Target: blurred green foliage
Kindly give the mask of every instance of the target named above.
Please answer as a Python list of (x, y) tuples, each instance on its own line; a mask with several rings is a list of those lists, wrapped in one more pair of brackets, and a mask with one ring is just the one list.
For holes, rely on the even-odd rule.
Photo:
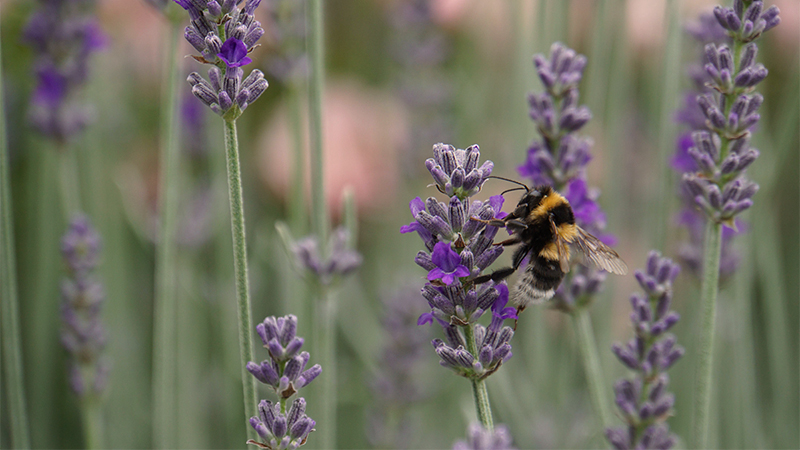
[[(525, 94), (538, 88), (530, 58), (560, 38), (589, 58), (582, 93), (594, 115), (586, 133), (596, 141), (589, 179), (604, 190), (599, 202), (609, 212), (608, 230), (620, 237), (619, 250), (632, 269), (643, 266), (648, 250), (655, 247), (674, 259), (682, 231), (673, 225), (675, 180), (657, 146), (662, 127), (672, 127), (664, 100), (679, 104), (680, 99), (664, 97), (664, 76), (681, 77), (679, 86), (688, 86), (684, 66), (700, 54), (689, 39), (642, 42), (626, 33), (626, 1), (615, 0), (534, 3), (498, 0), (490, 5), (465, 1), (461, 17), (440, 24), (452, 46), (452, 56), (442, 68), (454, 95), (455, 146), (480, 145), (484, 158), (494, 160), (496, 174), (513, 177), (535, 132), (527, 118)], [(103, 316), (110, 335), (107, 352), (114, 364), (105, 408), (106, 446), (117, 448), (151, 447), (151, 384), (154, 247), (142, 211), (132, 206), (137, 198), (153, 203), (158, 140), (161, 37), (166, 36), (167, 22), (143, 2), (109, 0), (100, 2), (101, 23), (111, 37), (109, 48), (94, 60), (86, 98), (96, 107), (96, 122), (73, 145), (79, 157), (82, 201), (103, 237), (102, 277), (108, 293)], [(743, 260), (737, 275), (725, 283), (720, 294), (711, 441), (714, 448), (796, 448), (798, 444), (798, 345), (800, 246), (798, 131), (800, 104), (797, 31), (780, 40), (774, 30), (761, 40), (759, 58), (771, 73), (759, 87), (765, 99), (754, 145), (762, 154), (749, 173), (762, 187), (747, 215), (750, 231), (735, 242)], [(65, 352), (59, 344), (59, 283), (64, 274), (58, 244), (65, 225), (57, 191), (58, 158), (49, 142), (34, 133), (25, 118), (33, 83), (31, 50), (20, 43), (20, 31), (36, 2), (10, 1), (2, 3), (3, 80), (6, 94), (24, 364), (32, 445), (37, 448), (77, 448), (83, 446), (76, 403), (67, 386)], [(243, 414), (220, 120), (208, 112), (206, 119), (209, 152), (201, 164), (213, 184), (212, 235), (203, 245), (180, 248), (180, 294), (178, 310), (179, 423), (175, 432), (181, 448), (226, 448), (244, 445), (246, 421)], [(434, 195), (421, 159), (416, 172), (402, 174), (399, 186), (371, 186), (381, 194), (380, 207), (361, 208), (358, 245), (366, 263), (340, 290), (338, 316), (339, 448), (365, 448), (375, 369), (382, 346), (389, 345), (381, 325), (381, 299), (408, 285), (422, 285), (422, 271), (412, 262), (420, 244), (414, 236), (398, 234), (399, 227), (411, 220), (407, 205), (412, 197)], [(525, 313), (513, 342), (514, 356), (488, 383), (496, 423), (507, 423), (519, 448), (596, 448), (606, 445), (595, 423), (572, 330), (562, 314), (540, 307)], [(298, 275), (278, 240), (274, 222), (287, 219), (285, 196), (264, 186), (261, 134), (290, 90), (270, 79), (271, 87), (239, 121), (254, 319), (292, 313), (300, 317), (298, 334), (311, 337), (309, 310), (292, 308), (305, 295)], [(391, 38), (386, 1), (353, 0), (327, 5), (326, 32), (328, 80), (349, 79), (392, 94), (398, 69), (386, 47)], [(463, 437), (474, 415), (468, 382), (439, 367), (431, 347), (418, 378), (427, 395), (407, 412), (417, 427), (410, 444), (422, 448), (445, 448)], [(675, 308), (683, 318), (674, 331), (688, 354), (670, 371), (677, 411), (670, 428), (685, 440), (690, 431), (698, 283), (686, 270), (676, 279)], [(609, 349), (612, 342), (630, 338), (628, 296), (636, 285), (631, 276), (610, 280), (590, 311), (607, 382), (626, 374)], [(680, 67), (663, 67), (668, 43), (679, 43)], [(8, 406), (3, 400), (0, 446), (8, 447)], [(132, 169), (142, 175), (145, 192), (133, 192), (126, 178)], [(313, 384), (306, 394), (312, 419), (315, 412)], [(270, 56), (267, 51), (254, 54), (256, 67)], [(265, 349), (255, 348), (256, 359), (266, 359)], [(187, 58), (186, 71), (199, 69)], [(301, 236), (308, 231), (300, 226), (292, 234)], [(797, 26), (796, 18), (781, 26)]]

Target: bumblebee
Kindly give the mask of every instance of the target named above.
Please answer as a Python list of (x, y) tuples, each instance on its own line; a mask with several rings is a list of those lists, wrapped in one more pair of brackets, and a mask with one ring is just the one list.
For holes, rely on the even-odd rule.
[(551, 299), (569, 269), (570, 249), (569, 243), (573, 245), (598, 267), (612, 273), (623, 275), (627, 273), (627, 266), (615, 251), (576, 224), (572, 208), (567, 199), (547, 185), (539, 186), (532, 190), (520, 183), (526, 192), (519, 201), (513, 212), (502, 219), (483, 220), (471, 218), (492, 226), (505, 227), (512, 233), (509, 239), (493, 244), (506, 246), (519, 244), (512, 257), (512, 267), (500, 269), (490, 274), (477, 277), (474, 283), (484, 283), (490, 280), (498, 282), (509, 276), (519, 268), (526, 256), (530, 255), (529, 263), (511, 291), (510, 301), (521, 311), (530, 304), (539, 304)]

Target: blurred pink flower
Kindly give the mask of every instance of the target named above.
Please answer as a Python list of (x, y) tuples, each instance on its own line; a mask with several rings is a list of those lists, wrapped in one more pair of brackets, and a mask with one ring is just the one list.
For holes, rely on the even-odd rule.
[[(354, 81), (339, 81), (326, 84), (323, 106), (325, 191), (331, 214), (336, 215), (341, 211), (342, 192), (348, 186), (352, 188), (359, 208), (374, 209), (389, 207), (398, 183), (397, 152), (404, 144), (407, 134), (406, 116), (400, 103), (387, 93), (361, 85)], [(271, 190), (283, 197), (287, 195), (291, 178), (294, 146), (290, 132), (287, 108), (283, 105), (277, 109), (266, 125), (259, 139), (259, 171), (264, 182)], [(308, 161), (308, 143), (305, 142), (307, 175), (310, 171)], [(306, 197), (309, 191), (306, 182)]]

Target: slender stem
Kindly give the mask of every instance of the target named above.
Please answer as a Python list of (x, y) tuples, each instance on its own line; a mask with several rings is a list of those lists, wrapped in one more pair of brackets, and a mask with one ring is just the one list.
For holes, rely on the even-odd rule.
[[(487, 388), (486, 387), (485, 380), (471, 379), (473, 394), (475, 402), (477, 416), (485, 429), (489, 430), (493, 430), (493, 421)], [(477, 347), (474, 335), (474, 324), (470, 324), (463, 328), (465, 332), (465, 339), (467, 343), (467, 350), (473, 355), (478, 355)]]
[(592, 405), (598, 418), (602, 429), (611, 425), (611, 419), (610, 408), (608, 402), (608, 396), (603, 394), (606, 387), (602, 370), (599, 359), (590, 317), (587, 308), (581, 308), (572, 313), (578, 344), (584, 365), (590, 397), (591, 397)]
[(697, 349), (698, 361), (696, 368), (694, 414), (693, 418), (694, 428), (693, 432), (694, 442), (693, 448), (707, 448), (711, 392), (715, 327), (716, 302), (719, 282), (719, 270), (722, 236), (722, 225), (709, 219), (705, 237), (704, 256), (701, 291), (701, 316), (699, 341)]
[(165, 92), (162, 96), (161, 139), (160, 144), (161, 154), (160, 195), (159, 216), (160, 220), (155, 270), (156, 279), (153, 354), (153, 436), (155, 448), (172, 448), (176, 447), (177, 397), (176, 375), (177, 371), (177, 325), (176, 316), (178, 289), (177, 270), (177, 241), (180, 165), (177, 124), (178, 98), (178, 67), (180, 60), (177, 56), (177, 47), (183, 30), (178, 21), (171, 21), (168, 36), (168, 49), (166, 53)]
[(327, 209), (324, 186), (323, 131), (322, 103), (324, 80), (324, 37), (323, 4), (322, 0), (311, 0), (309, 7), (309, 42), (308, 46), (311, 63), (311, 73), (309, 89), (309, 112), (311, 153), (310, 160), (311, 164), (312, 206), (312, 230), (319, 240), (321, 246), (324, 250), (328, 232)]
[(68, 145), (64, 144), (57, 145), (60, 159), (59, 170), (60, 192), (61, 196), (63, 213), (67, 223), (69, 223), (73, 215), (81, 210), (80, 202), (78, 170), (77, 165), (77, 157), (75, 149), (70, 149)]
[(318, 357), (324, 372), (320, 378), (322, 395), (317, 399), (320, 403), (321, 415), (319, 419), (320, 444), (318, 448), (327, 449), (338, 448), (336, 444), (336, 415), (338, 397), (336, 387), (336, 360), (335, 356), (336, 342), (335, 324), (336, 320), (336, 296), (332, 289), (317, 283), (317, 299), (314, 317), (316, 322), (314, 346), (315, 350), (313, 357)]
[[(245, 224), (240, 167), (236, 121), (224, 121), (225, 143), (227, 162), (234, 261), (235, 282), (238, 305), (239, 336), (242, 380), (243, 384), (245, 417), (249, 418), (257, 415), (257, 404), (255, 384), (255, 380), (246, 369), (246, 363), (253, 360), (252, 340), (251, 310), (248, 281), (247, 254), (245, 235)], [(248, 426), (248, 437), (255, 439), (256, 435), (253, 429)]]
[(30, 448), (27, 410), (25, 396), (23, 367), (21, 354), (16, 271), (10, 176), (2, 77), (0, 69), (0, 256), (0, 310), (3, 346), (2, 351), (7, 403), (10, 422), (11, 445), (15, 448)]
[[(681, 64), (681, 38), (684, 32), (680, 12), (681, 1), (669, 0), (666, 4), (665, 16), (666, 20), (667, 40), (664, 49), (662, 72), (660, 107), (657, 143), (658, 147), (657, 161), (662, 162), (667, 161), (674, 149), (677, 124), (673, 117), (673, 113), (676, 109), (681, 96), (679, 90), (679, 82), (683, 68)], [(673, 209), (668, 206), (676, 201), (672, 184), (672, 169), (669, 164), (659, 164), (662, 168), (656, 179), (656, 195), (660, 196), (659, 200), (651, 204), (651, 237), (654, 241), (654, 248), (663, 248), (669, 229), (665, 228), (669, 221), (668, 215)]]
[[(310, 165), (312, 230), (318, 241), (323, 258), (327, 258), (328, 216), (325, 195), (324, 176), (322, 103), (325, 71), (324, 62), (324, 39), (323, 0), (310, 0), (307, 11), (308, 50), (311, 66), (309, 90)], [(321, 448), (336, 448), (336, 410), (337, 406), (336, 383), (336, 368), (334, 359), (335, 345), (335, 303), (325, 288), (321, 288), (312, 324), (323, 341), (314, 343), (315, 347), (320, 349), (321, 362), (326, 373), (323, 377), (322, 392), (320, 400), (323, 413), (321, 420)]]
[(303, 121), (303, 117), (301, 109), (302, 98), (301, 91), (296, 84), (292, 83), (289, 89), (288, 100), (290, 128), (292, 137), (293, 164), (292, 171), (292, 178), (289, 197), (289, 223), (297, 235), (304, 235), (307, 228), (307, 218), (305, 202), (305, 175), (306, 171), (305, 156), (305, 143)]
[(82, 428), (83, 426), (85, 448), (90, 450), (106, 448), (103, 444), (103, 418), (101, 404), (98, 398), (88, 398), (81, 402)]

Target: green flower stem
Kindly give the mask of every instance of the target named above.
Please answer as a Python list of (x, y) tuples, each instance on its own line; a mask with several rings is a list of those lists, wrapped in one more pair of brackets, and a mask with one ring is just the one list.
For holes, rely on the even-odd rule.
[[(309, 90), (310, 165), (312, 233), (317, 237), (323, 259), (327, 258), (329, 250), (327, 246), (328, 236), (328, 215), (325, 195), (323, 147), (323, 116), (322, 103), (325, 71), (324, 62), (324, 39), (323, 0), (311, 0), (308, 5), (307, 25), (309, 30), (308, 50), (311, 67)], [(319, 354), (321, 364), (325, 373), (322, 377), (322, 393), (318, 399), (321, 403), (322, 415), (319, 420), (321, 437), (320, 448), (331, 449), (336, 447), (337, 410), (335, 351), (335, 301), (325, 289), (321, 287), (312, 321), (318, 337), (313, 345), (320, 350)]]
[(316, 400), (320, 403), (321, 415), (318, 421), (320, 437), (318, 448), (327, 449), (338, 448), (336, 444), (336, 429), (337, 401), (338, 397), (336, 387), (336, 359), (335, 355), (336, 343), (335, 325), (336, 321), (336, 296), (334, 290), (317, 282), (318, 292), (315, 310), (315, 338), (313, 344), (314, 352), (311, 356), (319, 358), (319, 362), (323, 369), (323, 373), (320, 377), (321, 389), (322, 394)]
[(61, 196), (63, 213), (67, 223), (69, 223), (73, 215), (81, 210), (80, 203), (77, 155), (74, 149), (70, 149), (68, 145), (64, 144), (58, 144), (57, 149), (60, 159), (59, 170), (60, 192)]
[(322, 0), (312, 0), (309, 5), (309, 39), (308, 48), (311, 65), (311, 71), (309, 89), (309, 113), (311, 153), (310, 159), (311, 171), (312, 230), (319, 240), (323, 253), (327, 256), (327, 249), (324, 248), (327, 242), (328, 228), (328, 217), (324, 186), (323, 131), (322, 102), (324, 82), (324, 39), (323, 4)]
[[(665, 14), (666, 19), (667, 41), (664, 47), (661, 86), (661, 94), (657, 141), (658, 151), (657, 161), (668, 161), (674, 149), (677, 126), (673, 113), (677, 109), (682, 98), (680, 91), (679, 82), (683, 68), (681, 64), (681, 38), (684, 32), (682, 19), (680, 13), (680, 2), (673, 0), (667, 0)], [(672, 183), (672, 167), (668, 164), (660, 164), (662, 168), (661, 172), (656, 178), (656, 193), (660, 196), (659, 200), (651, 203), (651, 237), (654, 241), (654, 248), (663, 248), (668, 234), (666, 224), (670, 223), (668, 214), (674, 209), (670, 207), (676, 200)]]
[(101, 401), (97, 398), (90, 397), (81, 402), (81, 410), (85, 449), (90, 450), (107, 448), (103, 444), (103, 414), (101, 406)]
[(177, 48), (183, 29), (179, 22), (171, 20), (168, 35), (168, 49), (166, 54), (165, 93), (162, 97), (161, 135), (160, 139), (161, 163), (159, 205), (160, 220), (156, 256), (155, 275), (156, 279), (153, 354), (153, 440), (156, 448), (176, 448), (177, 401), (177, 326), (176, 315), (178, 291), (177, 262), (177, 242), (180, 166), (177, 123), (178, 97), (178, 67), (180, 60), (177, 56)]
[(2, 333), (3, 374), (5, 378), (7, 413), (10, 418), (10, 445), (15, 448), (30, 448), (27, 410), (25, 396), (19, 320), (13, 222), (12, 216), (10, 171), (5, 118), (2, 76), (0, 71), (0, 273), (0, 310)]
[(584, 368), (586, 375), (589, 392), (594, 410), (599, 420), (601, 427), (604, 428), (611, 425), (611, 419), (610, 408), (608, 402), (608, 396), (602, 394), (607, 389), (599, 359), (590, 317), (587, 308), (579, 308), (571, 314), (575, 327), (577, 340), (583, 362)]
[[(245, 224), (236, 121), (224, 121), (224, 129), (227, 164), (233, 246), (235, 283), (238, 306), (239, 336), (242, 380), (243, 384), (245, 418), (249, 418), (257, 415), (257, 405), (255, 379), (246, 369), (246, 364), (253, 360), (252, 340), (253, 331), (251, 323), (251, 308), (248, 281), (247, 256), (245, 233)], [(256, 438), (255, 431), (248, 427), (248, 437)]]
[(698, 361), (696, 366), (694, 414), (693, 419), (694, 427), (693, 431), (694, 443), (693, 448), (707, 448), (709, 419), (710, 410), (713, 360), (713, 350), (715, 331), (716, 302), (719, 282), (719, 271), (722, 237), (722, 225), (709, 219), (706, 229), (701, 291), (701, 310), (700, 335), (697, 349)]
[[(693, 423), (693, 428), (694, 448), (706, 448), (708, 444), (710, 407), (711, 403), (713, 366), (713, 352), (715, 328), (716, 302), (719, 286), (719, 273), (722, 239), (722, 225), (709, 218), (706, 230), (704, 244), (704, 256), (701, 289), (701, 330), (697, 349), (698, 357), (695, 374), (695, 397)], [(738, 73), (741, 59), (742, 41), (734, 40), (732, 49), (734, 73)], [(720, 136), (721, 140), (718, 163), (727, 157), (730, 146), (730, 139), (724, 136)], [(725, 94), (725, 117), (729, 117), (732, 106), (739, 93)]]
[[(493, 421), (488, 392), (486, 387), (485, 380), (473, 379), (471, 380), (477, 415), (484, 428), (488, 430), (493, 430)], [(478, 355), (478, 351), (474, 335), (474, 324), (470, 324), (463, 328), (465, 332), (465, 338), (467, 345), (467, 350), (473, 355)]]
[(297, 235), (304, 235), (307, 228), (307, 219), (305, 203), (305, 175), (306, 171), (305, 156), (305, 137), (303, 127), (303, 115), (301, 109), (301, 105), (304, 99), (298, 86), (291, 84), (289, 90), (287, 102), (289, 111), (288, 111), (292, 140), (293, 162), (289, 199), (289, 223)]

